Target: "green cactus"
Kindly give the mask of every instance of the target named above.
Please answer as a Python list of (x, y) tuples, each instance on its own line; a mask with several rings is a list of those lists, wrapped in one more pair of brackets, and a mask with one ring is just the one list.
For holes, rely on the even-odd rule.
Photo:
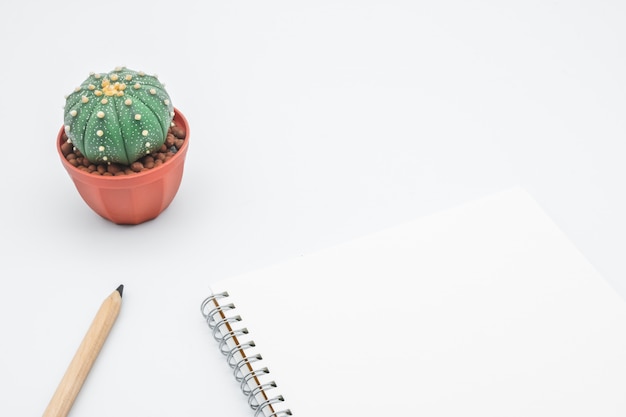
[(64, 109), (64, 122), (66, 134), (75, 147), (92, 163), (116, 163), (129, 165), (143, 156), (159, 149), (165, 141), (174, 113), (170, 98), (163, 85), (156, 77), (122, 67), (119, 67), (108, 73), (91, 73), (89, 77), (67, 97)]

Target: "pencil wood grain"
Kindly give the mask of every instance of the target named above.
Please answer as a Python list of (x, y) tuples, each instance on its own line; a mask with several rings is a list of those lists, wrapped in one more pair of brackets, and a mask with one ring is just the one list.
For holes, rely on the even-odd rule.
[(67, 416), (108, 335), (120, 311), (122, 299), (123, 285), (120, 285), (114, 292), (103, 301), (90, 326), (49, 403), (42, 417), (63, 417)]

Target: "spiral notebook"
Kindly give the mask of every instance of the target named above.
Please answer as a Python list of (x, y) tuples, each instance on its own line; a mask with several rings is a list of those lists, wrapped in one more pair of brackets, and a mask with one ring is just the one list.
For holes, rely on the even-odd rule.
[(209, 292), (201, 307), (210, 334), (233, 372), (232, 384), (238, 384), (254, 416), (467, 416), (493, 417), (510, 416), (626, 416), (626, 304), (523, 189), (515, 189), (244, 275), (223, 280)]

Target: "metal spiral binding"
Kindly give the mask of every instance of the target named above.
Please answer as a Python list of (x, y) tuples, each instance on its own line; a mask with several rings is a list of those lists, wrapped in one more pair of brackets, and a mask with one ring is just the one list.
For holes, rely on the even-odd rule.
[(292, 412), (288, 409), (276, 410), (277, 406), (285, 401), (282, 395), (272, 395), (268, 392), (278, 387), (274, 381), (262, 382), (265, 376), (270, 373), (268, 367), (252, 367), (263, 360), (260, 354), (250, 352), (256, 346), (253, 340), (242, 342), (239, 338), (249, 335), (248, 329), (240, 326), (241, 316), (232, 313), (237, 308), (231, 303), (220, 304), (220, 300), (230, 297), (226, 291), (208, 297), (201, 303), (201, 312), (208, 326), (211, 330), (213, 338), (218, 342), (218, 349), (226, 357), (226, 361), (233, 370), (234, 379), (240, 384), (241, 391), (247, 398), (249, 406), (255, 411), (254, 417), (281, 417), (292, 416)]

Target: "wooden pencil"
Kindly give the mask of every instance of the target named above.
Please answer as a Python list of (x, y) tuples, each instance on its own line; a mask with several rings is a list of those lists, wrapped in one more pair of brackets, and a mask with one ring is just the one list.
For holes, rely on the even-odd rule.
[(115, 291), (104, 300), (67, 369), (42, 417), (65, 417), (69, 412), (91, 368), (103, 345), (120, 311), (123, 291), (123, 285), (120, 285)]

